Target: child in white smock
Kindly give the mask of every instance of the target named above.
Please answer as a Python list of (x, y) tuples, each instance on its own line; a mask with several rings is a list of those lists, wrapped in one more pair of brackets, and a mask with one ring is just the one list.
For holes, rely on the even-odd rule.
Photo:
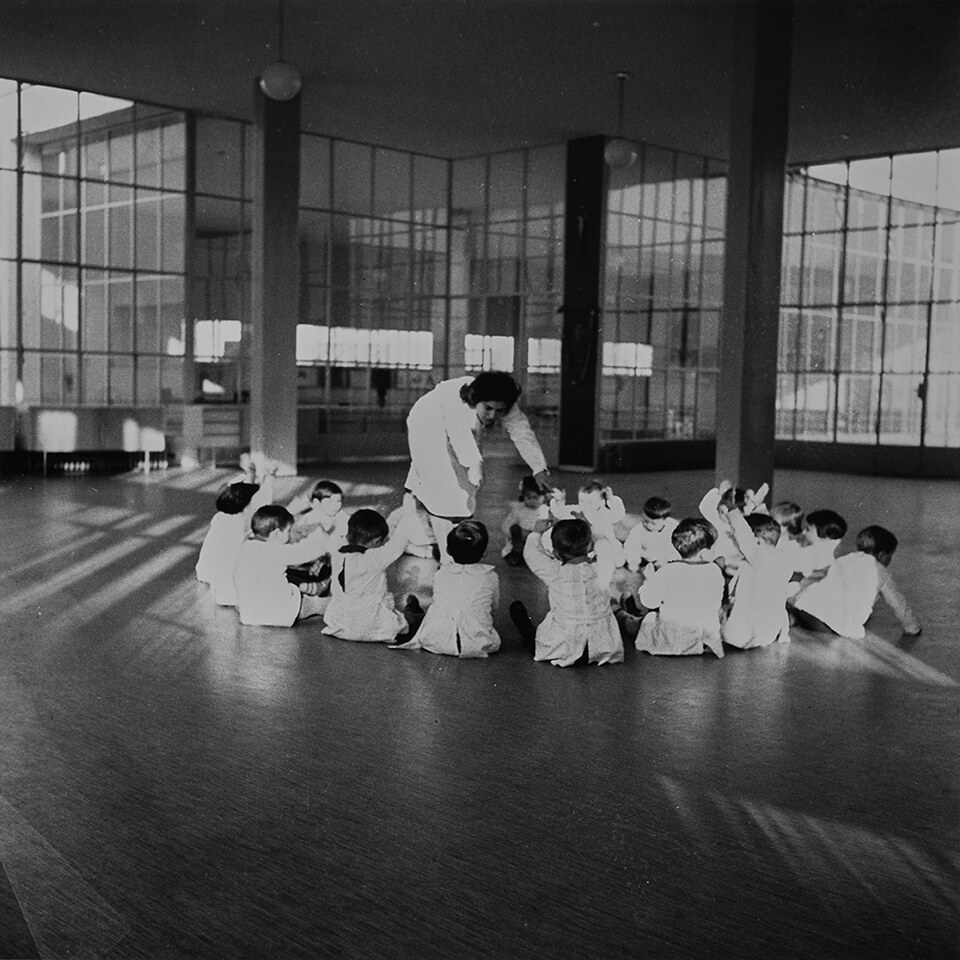
[(671, 537), (679, 521), (671, 516), (671, 505), (669, 501), (659, 496), (652, 496), (645, 501), (641, 514), (640, 523), (631, 530), (625, 542), (624, 552), (627, 568), (634, 572), (641, 572), (646, 576), (666, 563), (680, 558), (673, 545)]
[[(216, 501), (217, 511), (203, 540), (196, 567), (197, 579), (210, 585), (216, 604), (226, 606), (235, 606), (237, 600), (233, 576), (241, 546), (249, 534), (251, 518), (258, 508), (273, 501), (273, 474), (267, 471), (259, 485), (251, 481), (231, 483), (219, 493)], [(272, 469), (275, 474), (275, 464)]]
[(801, 549), (805, 541), (803, 536), (804, 516), (803, 509), (797, 504), (790, 501), (781, 501), (770, 508), (769, 514), (780, 526), (781, 533), (777, 546), (778, 551), (796, 556)]
[(290, 626), (299, 620), (320, 614), (327, 600), (303, 594), (298, 587), (286, 581), (287, 566), (299, 563), (317, 554), (324, 542), (322, 531), (294, 545), (289, 542), (294, 521), (290, 512), (280, 505), (265, 505), (256, 511), (251, 520), (251, 535), (241, 546), (233, 573), (239, 617), (242, 623), (252, 625)]
[(908, 635), (920, 635), (921, 628), (916, 616), (897, 587), (888, 569), (899, 542), (893, 533), (880, 526), (869, 526), (859, 532), (856, 543), (857, 551), (840, 557), (833, 562), (822, 579), (805, 587), (791, 603), (799, 623), (807, 628), (821, 630), (825, 629), (846, 637), (861, 638), (865, 637), (865, 626), (879, 595), (885, 599)]
[(385, 518), (375, 510), (361, 508), (350, 516), (347, 529), (347, 543), (332, 556), (331, 597), (324, 614), (325, 624), (322, 633), (347, 640), (371, 642), (395, 642), (401, 635), (405, 641), (424, 615), (415, 597), (409, 597), (403, 612), (397, 610), (394, 598), (388, 587), (386, 569), (403, 554), (409, 540), (413, 520), (408, 516), (401, 519), (392, 538)]
[(778, 544), (782, 535), (780, 525), (773, 517), (758, 512), (745, 518), (739, 510), (731, 509), (727, 514), (737, 545), (744, 559), (739, 569), (737, 586), (732, 608), (722, 627), (722, 638), (725, 643), (742, 649), (765, 646), (777, 642), (789, 641), (789, 621), (786, 606), (789, 585), (793, 572), (793, 556), (778, 550)]
[(528, 535), (532, 532), (543, 532), (550, 527), (548, 495), (532, 475), (527, 475), (521, 479), (518, 499), (512, 503), (500, 527), (506, 539), (501, 553), (507, 563), (513, 566), (523, 566), (523, 549)]
[(390, 649), (424, 649), (432, 653), (468, 658), (484, 658), (500, 649), (500, 638), (493, 624), (493, 613), (499, 603), (499, 581), (493, 565), (481, 563), (489, 540), (485, 525), (475, 519), (458, 523), (448, 536), (446, 546), (451, 561), (441, 565), (435, 576), (433, 587), (433, 601), (416, 632), (409, 641), (393, 645)]
[(681, 560), (668, 563), (652, 574), (640, 588), (639, 599), (642, 606), (652, 611), (645, 615), (640, 625), (635, 644), (637, 650), (653, 654), (676, 655), (699, 655), (709, 648), (718, 658), (723, 656), (720, 628), (720, 613), (724, 590), (724, 576), (718, 564), (711, 559), (712, 548), (718, 536), (712, 524), (698, 517), (681, 520), (671, 538)]
[(820, 509), (810, 512), (806, 517), (803, 527), (803, 542), (801, 547), (795, 554), (795, 571), (804, 577), (803, 587), (815, 580), (822, 579), (831, 565), (835, 562), (837, 552), (848, 528), (845, 520), (832, 510)]
[(525, 642), (535, 646), (534, 659), (562, 667), (573, 665), (583, 657), (587, 662), (599, 665), (622, 662), (624, 657), (622, 641), (606, 590), (613, 572), (608, 553), (606, 560), (592, 559), (593, 537), (589, 524), (580, 518), (558, 521), (549, 531), (552, 553), (544, 550), (543, 535), (535, 533), (529, 535), (524, 548), (524, 559), (531, 571), (548, 586), (550, 609), (540, 626), (535, 629), (523, 604), (518, 601), (511, 604), (510, 613)]

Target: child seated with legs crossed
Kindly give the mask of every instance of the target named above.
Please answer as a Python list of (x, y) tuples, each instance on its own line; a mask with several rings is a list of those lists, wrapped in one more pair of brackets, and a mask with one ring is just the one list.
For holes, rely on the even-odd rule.
[(624, 549), (627, 568), (634, 572), (641, 572), (645, 577), (668, 562), (680, 559), (672, 543), (671, 537), (679, 521), (671, 516), (671, 505), (669, 501), (659, 496), (651, 496), (644, 504), (640, 521), (630, 532), (626, 540)]
[(331, 597), (324, 614), (325, 622), (323, 633), (346, 640), (389, 643), (406, 641), (413, 635), (424, 616), (416, 597), (410, 595), (402, 612), (397, 610), (394, 598), (388, 587), (386, 571), (405, 551), (415, 519), (408, 515), (400, 521), (391, 538), (386, 518), (373, 509), (360, 509), (350, 516), (347, 527), (347, 542), (332, 556)]
[(857, 551), (840, 557), (832, 563), (823, 578), (804, 587), (792, 601), (791, 608), (799, 624), (809, 629), (832, 632), (846, 637), (861, 638), (865, 637), (865, 625), (879, 596), (885, 599), (901, 624), (906, 635), (915, 636), (921, 633), (919, 621), (895, 583), (888, 568), (899, 543), (896, 536), (885, 528), (873, 525), (862, 529), (857, 536)]
[(789, 620), (786, 608), (789, 583), (793, 575), (794, 557), (779, 550), (778, 545), (782, 535), (780, 524), (771, 516), (758, 512), (746, 517), (738, 510), (730, 509), (726, 515), (742, 557), (732, 608), (722, 625), (722, 638), (725, 643), (742, 649), (765, 646), (777, 642), (789, 642)]
[(294, 521), (292, 516), (283, 506), (265, 505), (256, 511), (251, 520), (251, 535), (241, 546), (233, 574), (240, 622), (252, 625), (289, 626), (300, 620), (322, 613), (326, 599), (301, 593), (300, 589), (286, 580), (287, 565), (299, 563), (318, 555), (325, 541), (322, 531), (296, 544), (289, 543)]
[(493, 614), (499, 603), (499, 581), (493, 565), (481, 563), (488, 544), (488, 531), (483, 523), (471, 519), (459, 522), (448, 535), (446, 548), (451, 561), (441, 565), (436, 574), (433, 586), (433, 599), (419, 628), (409, 641), (393, 645), (391, 649), (424, 649), (430, 652), (466, 658), (484, 658), (500, 649), (500, 638), (493, 624)]
[[(319, 530), (327, 536), (327, 542), (321, 555), (304, 564), (293, 566), (288, 570), (287, 577), (290, 582), (305, 588), (305, 592), (315, 595), (328, 595), (331, 567), (330, 556), (345, 543), (348, 515), (343, 509), (343, 491), (339, 485), (330, 480), (322, 480), (317, 482), (313, 488), (307, 508), (298, 514), (292, 509), (295, 516), (295, 524), (291, 540), (297, 542)], [(303, 498), (291, 502), (291, 508), (296, 507)]]
[(531, 571), (548, 586), (550, 609), (542, 623), (535, 628), (523, 604), (519, 600), (510, 605), (510, 613), (525, 643), (534, 647), (534, 659), (562, 667), (570, 666), (581, 660), (599, 665), (622, 662), (624, 655), (622, 641), (611, 607), (607, 591), (613, 568), (609, 549), (593, 556), (593, 537), (589, 523), (582, 519), (559, 520), (548, 532), (552, 551), (545, 549), (544, 535), (533, 533), (528, 536), (524, 549), (524, 559)]
[(423, 506), (411, 493), (405, 492), (401, 506), (391, 511), (386, 518), (391, 537), (404, 516), (414, 515), (416, 522), (410, 524), (410, 539), (404, 551), (405, 554), (423, 559), (432, 559), (439, 563), (441, 556), (436, 537), (433, 532), (429, 514)]
[[(672, 536), (672, 542), (681, 559), (666, 564), (645, 580), (639, 591), (640, 605), (649, 610), (640, 622), (635, 644), (637, 650), (653, 654), (674, 655), (699, 655), (709, 648), (718, 658), (723, 656), (720, 628), (720, 614), (724, 591), (724, 574), (712, 558), (712, 549), (717, 537), (714, 525), (701, 518), (688, 518), (680, 521)], [(619, 618), (629, 633), (629, 623), (622, 612)]]
[(529, 475), (521, 479), (518, 499), (512, 503), (501, 525), (505, 538), (505, 542), (501, 553), (507, 563), (513, 566), (520, 566), (524, 565), (523, 550), (527, 536), (532, 532), (543, 532), (550, 527), (548, 496), (533, 476)]
[(793, 554), (795, 563), (795, 572), (801, 576), (800, 589), (824, 577), (830, 567), (835, 561), (841, 542), (847, 531), (847, 522), (831, 509), (819, 509), (809, 513), (804, 520), (801, 547)]

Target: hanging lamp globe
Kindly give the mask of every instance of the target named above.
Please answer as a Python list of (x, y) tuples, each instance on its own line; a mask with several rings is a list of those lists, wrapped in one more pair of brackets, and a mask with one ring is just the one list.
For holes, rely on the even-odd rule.
[(278, 101), (287, 101), (292, 99), (300, 92), (302, 85), (302, 77), (296, 67), (282, 60), (278, 60), (266, 65), (262, 70), (259, 82), (261, 90), (268, 98)]
[(639, 156), (636, 146), (630, 141), (620, 138), (610, 138), (607, 142), (604, 149), (604, 158), (607, 165), (612, 168), (617, 169), (627, 168), (633, 165)]

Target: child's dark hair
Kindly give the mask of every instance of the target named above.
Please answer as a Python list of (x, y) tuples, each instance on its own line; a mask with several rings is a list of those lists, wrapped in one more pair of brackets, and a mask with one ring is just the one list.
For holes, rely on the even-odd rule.
[(857, 534), (856, 545), (858, 551), (874, 556), (883, 555), (892, 556), (898, 546), (898, 539), (894, 534), (885, 528), (874, 524), (863, 529)]
[(583, 494), (597, 492), (603, 493), (607, 488), (605, 484), (598, 480), (592, 479), (581, 485), (578, 492)]
[(747, 500), (745, 490), (738, 487), (729, 487), (721, 496), (718, 505), (728, 510), (733, 509), (743, 510)]
[(321, 501), (332, 496), (343, 496), (343, 490), (335, 483), (328, 480), (322, 480), (317, 482), (313, 488), (311, 495), (311, 499)]
[(690, 557), (713, 546), (717, 538), (717, 531), (713, 524), (703, 519), (697, 518), (687, 518), (680, 521), (670, 537), (674, 547), (683, 559)]
[(246, 508), (259, 489), (259, 485), (254, 483), (239, 482), (230, 484), (219, 492), (216, 502), (217, 511), (231, 515), (242, 513)]
[(657, 496), (652, 496), (645, 501), (642, 511), (644, 515), (650, 519), (665, 519), (670, 517), (672, 505), (667, 499)]
[(263, 506), (256, 510), (251, 520), (251, 531), (257, 539), (266, 540), (274, 531), (287, 529), (293, 525), (294, 521), (292, 516), (287, 509), (279, 505), (272, 504)]
[(826, 509), (811, 511), (806, 517), (806, 525), (815, 528), (820, 539), (841, 540), (847, 531), (847, 525), (843, 518), (833, 511)]
[(594, 544), (590, 524), (580, 519), (565, 519), (557, 522), (551, 529), (551, 540), (554, 552), (559, 559), (564, 562), (588, 555)]
[(803, 527), (804, 515), (802, 508), (798, 504), (788, 501), (780, 501), (770, 509), (770, 514), (787, 532), (790, 536), (797, 537), (801, 532)]
[(533, 475), (526, 475), (520, 481), (518, 500), (522, 502), (527, 494), (534, 493), (543, 496), (543, 491), (539, 484)]
[(480, 402), (501, 402), (505, 404), (505, 412), (509, 412), (522, 392), (522, 388), (514, 379), (510, 373), (499, 371), (484, 371), (479, 374), (469, 383), (460, 388), (460, 399), (469, 406), (474, 407)]
[(774, 546), (779, 542), (781, 535), (781, 528), (779, 523), (771, 516), (764, 514), (754, 513), (745, 517), (746, 521), (757, 540), (764, 543)]
[(379, 541), (385, 541), (389, 535), (389, 529), (386, 519), (378, 512), (371, 509), (364, 508), (356, 511), (348, 518), (346, 542), (353, 545), (367, 547), (374, 545)]
[(481, 561), (488, 545), (489, 539), (488, 531), (483, 523), (475, 520), (466, 520), (458, 523), (448, 535), (446, 544), (449, 555), (456, 562), (462, 564), (475, 564)]

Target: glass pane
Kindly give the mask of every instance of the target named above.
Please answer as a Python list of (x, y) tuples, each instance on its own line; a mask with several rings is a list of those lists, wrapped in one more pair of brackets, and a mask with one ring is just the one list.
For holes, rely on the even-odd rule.
[(113, 274), (107, 288), (109, 328), (109, 348), (111, 352), (133, 352), (133, 296), (132, 281), (121, 274)]
[(918, 445), (920, 441), (921, 418), (922, 406), (920, 397), (922, 377), (914, 374), (901, 375), (895, 374), (884, 374), (882, 381), (880, 425), (880, 444)]
[(782, 439), (793, 439), (795, 434), (796, 405), (798, 392), (796, 375), (790, 373), (786, 374), (780, 373), (777, 378), (776, 423), (776, 437)]
[(242, 181), (242, 124), (231, 121), (200, 117), (196, 125), (196, 189), (198, 193), (240, 198)]
[(23, 136), (21, 162), (25, 170), (38, 171), (61, 176), (75, 176), (78, 168), (77, 138), (79, 113), (77, 92), (51, 87), (24, 85), (21, 90), (21, 127)]
[(82, 219), (83, 223), (83, 242), (81, 259), (83, 263), (98, 266), (105, 266), (107, 261), (106, 215), (104, 209), (92, 209), (84, 212)]
[(183, 361), (178, 359), (162, 358), (161, 363), (160, 377), (161, 375), (160, 398), (162, 403), (183, 402)]
[(862, 190), (871, 195), (884, 197), (889, 195), (890, 185), (891, 166), (889, 157), (880, 157), (863, 160), (851, 161), (849, 165), (849, 185), (851, 190)]
[(162, 183), (161, 170), (161, 129), (154, 121), (147, 124), (138, 124), (135, 147), (136, 167), (135, 180), (138, 185), (159, 187)]
[(797, 371), (800, 366), (799, 352), (800, 322), (800, 312), (794, 309), (781, 308), (778, 335), (778, 371)]
[(107, 212), (107, 225), (109, 240), (109, 264), (114, 267), (124, 267), (129, 268), (133, 266), (133, 231), (132, 216), (133, 210), (132, 189), (111, 187), (110, 196), (113, 202)]
[(161, 142), (162, 184), (166, 189), (181, 190), (186, 189), (186, 130), (184, 121), (173, 123), (167, 123), (161, 129)]
[(947, 304), (935, 304), (932, 309), (931, 328), (930, 332), (931, 338), (929, 357), (929, 367), (931, 371), (944, 372), (960, 372), (960, 303), (951, 303)]
[(108, 346), (107, 331), (108, 326), (107, 313), (107, 274), (96, 271), (83, 271), (82, 298), (82, 350), (106, 351)]
[(880, 307), (847, 307), (844, 312), (840, 332), (840, 348), (839, 367), (843, 370), (878, 372), (880, 367), (881, 333), (882, 321)]
[(17, 85), (15, 81), (0, 78), (0, 169), (14, 169), (17, 165), (18, 109), (18, 100)]
[(446, 211), (447, 201), (448, 177), (449, 162), (429, 157), (413, 156), (413, 169), (414, 209), (419, 212), (430, 210)]
[(796, 409), (796, 435), (797, 439), (816, 440), (832, 440), (836, 400), (834, 378), (828, 374), (817, 374), (807, 375), (801, 374), (797, 376), (796, 395), (793, 402)]
[(107, 362), (106, 356), (91, 355), (87, 354), (83, 358), (83, 388), (82, 401), (85, 404), (101, 406), (108, 404), (108, 385)]
[(807, 196), (806, 231), (829, 232), (842, 230), (844, 221), (844, 188), (833, 183), (825, 183), (812, 178), (808, 184)]
[(159, 397), (160, 392), (159, 371), (160, 358), (154, 357), (138, 357), (136, 363), (137, 374), (136, 379), (136, 385), (137, 403), (142, 406), (155, 406), (160, 402)]
[(372, 153), (371, 148), (361, 145), (339, 141), (334, 141), (334, 207), (339, 211), (363, 214), (371, 213), (372, 173)]
[(484, 212), (486, 204), (486, 162), (482, 157), (473, 159), (453, 161), (453, 210), (461, 211), (463, 216), (469, 211), (479, 214)]
[(160, 269), (160, 239), (159, 235), (160, 217), (160, 194), (138, 189), (136, 207), (136, 265), (138, 269), (154, 271)]
[(376, 147), (373, 152), (374, 162), (374, 188), (373, 211), (376, 216), (395, 217), (409, 219), (411, 215), (411, 166), (409, 154)]
[(163, 278), (160, 282), (160, 352), (173, 356), (182, 356), (185, 349), (184, 283), (182, 278)]
[(160, 302), (160, 282), (158, 278), (150, 277), (139, 277), (136, 283), (136, 349), (138, 353), (156, 353), (160, 351), (159, 334)]
[(885, 371), (921, 373), (925, 370), (927, 329), (927, 307), (920, 305), (892, 306), (888, 309), (884, 342), (884, 360), (883, 367)]
[(835, 304), (838, 298), (839, 288), (840, 255), (843, 236), (839, 233), (828, 234), (808, 235), (806, 239), (804, 268), (805, 278), (803, 294), (804, 302), (810, 304)]
[(167, 194), (161, 198), (160, 210), (161, 214), (161, 268), (166, 271), (181, 272), (185, 269), (185, 220), (186, 200), (184, 196)]
[(110, 356), (108, 361), (109, 381), (109, 404), (114, 405), (129, 405), (134, 402), (133, 385), (133, 358), (129, 356)]
[(804, 371), (832, 371), (834, 367), (834, 359), (836, 336), (834, 311), (823, 311), (805, 310), (800, 312), (800, 325), (798, 335), (798, 369)]
[(133, 179), (133, 132), (112, 132), (109, 139), (109, 176), (111, 181), (122, 183), (131, 183)]
[(331, 203), (330, 186), (330, 141), (325, 138), (304, 134), (301, 138), (300, 197), (300, 204), (307, 207), (329, 209)]
[(846, 442), (872, 444), (876, 443), (876, 433), (879, 402), (879, 375), (840, 375), (838, 382), (837, 442)]
[(852, 303), (872, 303), (882, 299), (882, 288), (886, 255), (886, 231), (879, 229), (874, 230), (853, 230), (848, 233), (845, 272), (844, 298)]
[(489, 203), (491, 216), (500, 215), (508, 219), (519, 218), (522, 208), (523, 176), (523, 156), (519, 151), (502, 154), (497, 154), (490, 157), (490, 180)]
[(928, 380), (927, 397), (927, 415), (925, 444), (929, 446), (960, 447), (960, 376), (955, 375), (931, 375)]
[(920, 204), (934, 206), (937, 201), (937, 176), (938, 158), (935, 152), (928, 153), (902, 154), (893, 157), (892, 168), (891, 193), (894, 198), (911, 201)]
[(302, 210), (299, 216), (301, 277), (303, 281), (315, 285), (323, 285), (327, 283), (328, 271), (328, 247), (330, 239), (330, 218), (328, 214)]

